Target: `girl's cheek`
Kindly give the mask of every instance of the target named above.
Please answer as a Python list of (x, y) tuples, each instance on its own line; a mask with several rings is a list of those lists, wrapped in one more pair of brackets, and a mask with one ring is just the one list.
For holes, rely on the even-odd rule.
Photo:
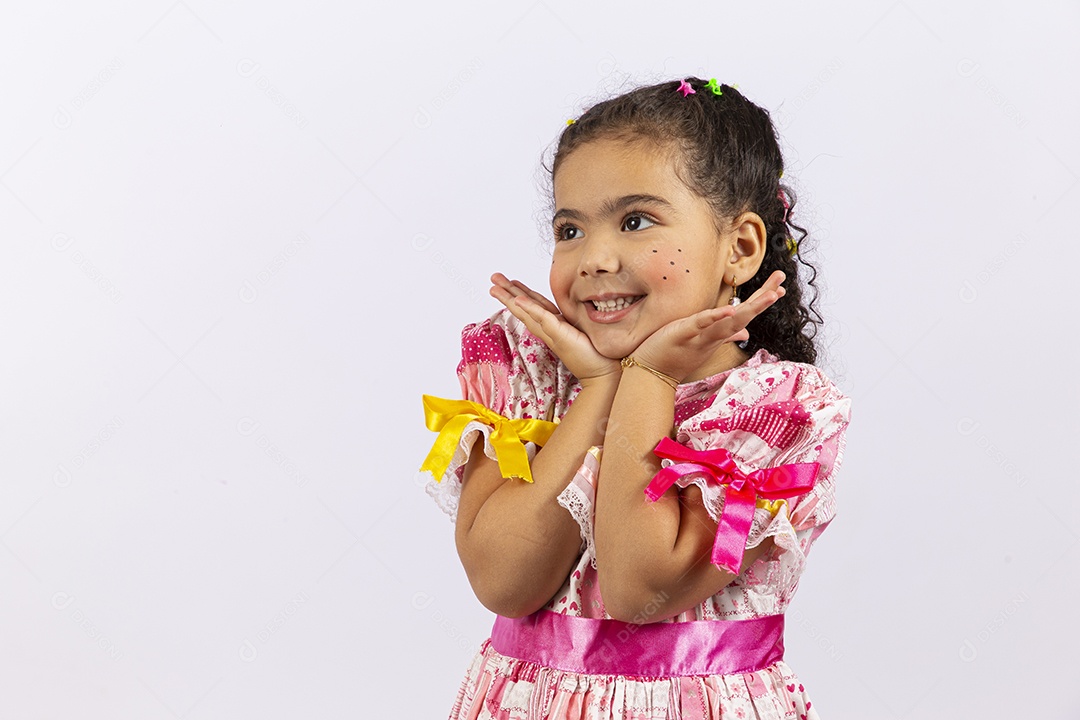
[(654, 285), (659, 285), (661, 288), (669, 284), (688, 279), (691, 274), (691, 269), (682, 248), (663, 250), (651, 247), (649, 252), (642, 259), (642, 264), (644, 268), (644, 274), (652, 280)]
[(554, 302), (559, 306), (560, 310), (565, 312), (565, 302), (568, 296), (569, 289), (571, 284), (566, 275), (565, 269), (558, 263), (553, 261), (549, 275), (549, 285)]

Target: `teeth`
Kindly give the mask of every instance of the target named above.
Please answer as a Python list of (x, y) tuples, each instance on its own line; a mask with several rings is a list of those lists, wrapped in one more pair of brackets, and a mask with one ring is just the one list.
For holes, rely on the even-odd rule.
[(595, 300), (591, 301), (597, 310), (608, 312), (621, 310), (639, 300), (641, 296), (635, 297), (622, 297), (611, 300)]

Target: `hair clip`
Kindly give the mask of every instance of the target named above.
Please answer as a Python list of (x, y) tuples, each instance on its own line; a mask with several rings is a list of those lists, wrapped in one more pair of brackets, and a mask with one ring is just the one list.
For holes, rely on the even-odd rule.
[(788, 250), (790, 256), (794, 256), (798, 250), (798, 244), (793, 238), (789, 236), (786, 241)]
[(787, 221), (788, 212), (790, 208), (790, 203), (785, 194), (782, 188), (778, 189), (777, 197), (782, 203), (784, 207), (783, 222), (786, 223)]
[(696, 94), (696, 92), (690, 84), (686, 80), (682, 80), (677, 90), (678, 92), (682, 92), (684, 97), (688, 96), (690, 94)]
[(711, 78), (704, 88), (710, 90), (713, 94), (718, 96), (722, 95), (722, 91), (720, 87), (715, 78)]
[(567, 126), (569, 126), (575, 124), (576, 120), (572, 118), (566, 121)]

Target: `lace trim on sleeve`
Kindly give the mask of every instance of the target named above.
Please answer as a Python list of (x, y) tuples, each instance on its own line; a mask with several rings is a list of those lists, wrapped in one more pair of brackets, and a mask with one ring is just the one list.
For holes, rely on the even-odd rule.
[(770, 572), (775, 573), (777, 577), (767, 579), (768, 584), (785, 588), (794, 586), (805, 568), (806, 554), (813, 531), (809, 530), (803, 533), (802, 539), (792, 526), (788, 514), (788, 506), (784, 505), (775, 516), (771, 516), (767, 510), (757, 509), (747, 547), (756, 547), (769, 538), (773, 538), (775, 550), (769, 552), (774, 561), (770, 566)]
[(572, 480), (557, 498), (558, 503), (567, 510), (579, 525), (582, 542), (580, 551), (590, 558), (590, 563), (595, 570), (596, 566), (593, 527), (593, 515), (595, 496), (595, 480), (599, 465), (599, 448), (594, 447), (589, 450), (581, 467)]

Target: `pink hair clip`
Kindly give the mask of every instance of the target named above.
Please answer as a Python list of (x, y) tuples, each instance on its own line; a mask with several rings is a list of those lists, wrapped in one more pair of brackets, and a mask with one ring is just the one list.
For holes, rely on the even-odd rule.
[[(784, 206), (784, 212), (782, 221), (787, 225), (788, 217), (791, 204), (782, 187), (778, 189), (777, 196)], [(790, 235), (786, 237), (786, 246), (790, 256), (794, 256), (798, 251), (798, 243)]]
[(678, 92), (682, 92), (684, 97), (688, 96), (690, 94), (696, 94), (696, 92), (690, 84), (686, 80), (682, 80), (677, 90)]

